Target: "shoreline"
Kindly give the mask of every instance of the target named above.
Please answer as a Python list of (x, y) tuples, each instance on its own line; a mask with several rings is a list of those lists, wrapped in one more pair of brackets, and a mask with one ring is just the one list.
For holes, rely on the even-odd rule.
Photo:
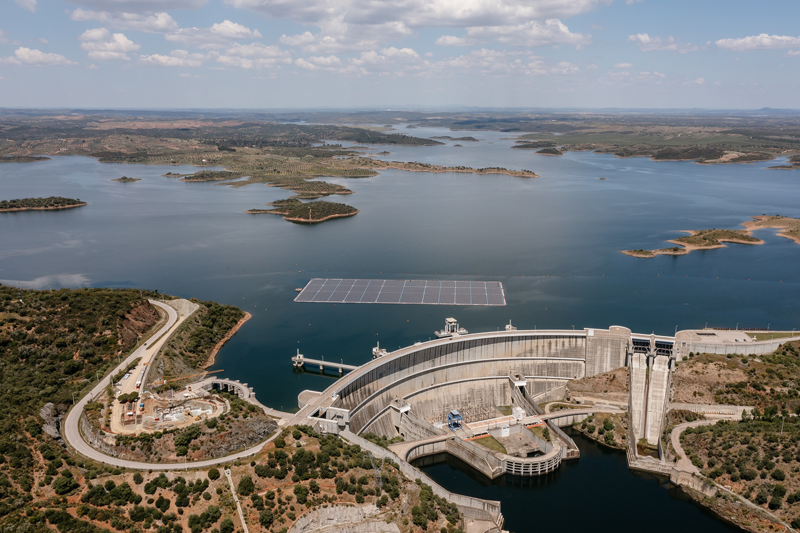
[(245, 314), (237, 323), (214, 347), (211, 351), (207, 360), (204, 364), (200, 365), (200, 370), (205, 370), (214, 364), (218, 353), (227, 341), (229, 341), (252, 316), (250, 313), (245, 311)]
[[(361, 211), (357, 210), (355, 212), (344, 214), (337, 214), (331, 215), (318, 219), (289, 218), (284, 215), (283, 219), (292, 222), (308, 224), (313, 224), (318, 223), (337, 218), (351, 217), (359, 213)], [(280, 214), (279, 212), (274, 214)]]
[(83, 202), (83, 203), (71, 205), (62, 206), (46, 207), (26, 207), (18, 208), (0, 209), (0, 212), (8, 212), (31, 211), (50, 211), (68, 209), (86, 206), (89, 205), (88, 202)]
[(765, 215), (750, 217), (754, 220), (747, 221), (742, 224), (748, 232), (752, 233), (753, 230), (767, 228), (781, 229), (775, 235), (789, 239), (798, 244), (800, 244), (800, 236), (795, 237), (787, 234), (792, 229), (791, 224), (779, 225), (781, 224), (759, 225), (759, 222), (773, 222), (782, 220), (796, 220), (789, 217), (774, 218)]
[[(720, 244), (708, 246), (703, 246), (682, 242), (676, 239), (668, 240), (666, 242), (676, 245), (680, 249), (666, 248), (650, 250), (620, 250), (620, 253), (631, 257), (648, 259), (663, 255), (679, 256), (686, 255), (696, 250), (710, 250), (724, 248), (728, 248), (724, 243), (755, 245), (762, 245), (766, 242), (758, 238), (756, 241), (749, 241), (733, 238), (721, 238), (716, 239)], [(758, 220), (765, 220), (770, 218), (765, 216), (751, 217), (756, 220), (744, 222), (741, 225), (745, 227), (744, 234), (752, 237), (752, 231), (755, 229), (762, 229), (774, 226), (758, 226)], [(800, 245), (800, 237), (796, 238), (782, 233), (787, 231), (791, 228), (786, 228), (781, 232), (776, 233), (780, 236), (791, 239)], [(687, 233), (692, 236), (697, 234), (704, 230), (679, 230)]]
[[(528, 171), (519, 171), (504, 169), (477, 169), (469, 167), (447, 167), (439, 165), (434, 165), (415, 163), (389, 162), (370, 160), (377, 164), (366, 166), (362, 166), (358, 165), (357, 168), (362, 168), (368, 170), (384, 170), (393, 169), (414, 172), (443, 173), (468, 173), (484, 175), (493, 174), (507, 175), (512, 177), (533, 178), (541, 177), (534, 172)], [(419, 166), (415, 168), (408, 168), (403, 165), (413, 165), (415, 164)]]

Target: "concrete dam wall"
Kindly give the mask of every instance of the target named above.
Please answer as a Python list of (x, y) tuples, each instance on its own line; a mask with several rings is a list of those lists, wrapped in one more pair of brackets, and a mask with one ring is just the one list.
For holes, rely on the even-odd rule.
[(526, 377), (527, 391), (532, 397), (558, 388), (570, 380), (594, 375), (624, 366), (631, 333), (627, 328), (613, 327), (608, 330), (587, 329), (579, 331), (542, 330), (538, 331), (504, 331), (461, 336), (414, 345), (385, 355), (365, 365), (341, 380), (333, 392), (335, 399), (332, 406), (350, 410), (350, 429), (355, 433), (370, 431), (388, 436), (396, 435), (388, 407), (397, 398), (404, 399), (419, 418), (429, 421), (439, 420), (446, 410), (454, 408), (469, 412), (470, 408), (480, 411), (481, 406), (513, 405), (508, 375), (512, 373)]

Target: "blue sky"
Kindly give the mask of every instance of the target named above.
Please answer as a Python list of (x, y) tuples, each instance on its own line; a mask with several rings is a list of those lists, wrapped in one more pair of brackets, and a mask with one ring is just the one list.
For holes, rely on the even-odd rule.
[(800, 1), (754, 1), (733, 0), (3, 0), (0, 4), (0, 107), (261, 108), (406, 106), (720, 108), (800, 107)]

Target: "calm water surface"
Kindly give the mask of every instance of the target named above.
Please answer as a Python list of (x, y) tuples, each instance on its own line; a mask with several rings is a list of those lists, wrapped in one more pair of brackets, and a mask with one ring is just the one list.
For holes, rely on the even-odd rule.
[(421, 459), (418, 465), (435, 460), (436, 464), (420, 467), (423, 471), (449, 490), (491, 500), (500, 500), (505, 521), (504, 528), (517, 533), (540, 531), (591, 531), (597, 533), (613, 533), (643, 529), (655, 533), (673, 533), (677, 531), (702, 531), (706, 533), (730, 533), (741, 530), (722, 521), (706, 510), (693, 502), (677, 488), (657, 477), (627, 470), (625, 453), (604, 448), (576, 432), (570, 432), (582, 452), (580, 460), (565, 463), (553, 474), (543, 477), (529, 479), (501, 477), (493, 482), (459, 460), (445, 455)]
[[(735, 228), (750, 216), (764, 213), (800, 216), (800, 172), (766, 170), (771, 164), (704, 166), (686, 162), (658, 162), (582, 152), (552, 158), (510, 148), (512, 133), (458, 132), (421, 128), (407, 132), (417, 136), (472, 135), (482, 141), (431, 147), (388, 147), (390, 160), (534, 170), (541, 178), (527, 179), (495, 175), (435, 174), (389, 171), (369, 179), (327, 179), (356, 191), (343, 200), (361, 210), (359, 215), (314, 226), (294, 225), (271, 215), (246, 215), (241, 212), (292, 195), (288, 192), (256, 184), (236, 189), (212, 183), (185, 183), (161, 176), (167, 172), (192, 172), (192, 168), (107, 164), (83, 157), (58, 157), (41, 163), (0, 165), (0, 198), (59, 195), (87, 200), (91, 205), (69, 211), (0, 213), (0, 282), (38, 288), (69, 286), (149, 287), (170, 294), (238, 305), (254, 317), (222, 350), (216, 362), (225, 376), (250, 383), (263, 403), (283, 410), (295, 410), (297, 394), (304, 389), (322, 390), (333, 382), (334, 377), (293, 372), (289, 360), (298, 348), (306, 355), (360, 364), (369, 360), (376, 340), (389, 350), (430, 338), (446, 316), (454, 316), (471, 332), (496, 330), (511, 320), (518, 328), (604, 328), (618, 323), (638, 331), (671, 334), (674, 330), (704, 326), (792, 328), (800, 326), (800, 246), (765, 229), (757, 232), (765, 246), (732, 245), (725, 249), (644, 260), (623, 256), (618, 250), (662, 247), (682, 229)], [(423, 306), (294, 304), (295, 290), (314, 276), (367, 278), (500, 280), (505, 286), (508, 305), (500, 308)], [(520, 490), (507, 486), (498, 498), (510, 503), (536, 489), (538, 499), (574, 476), (588, 476), (593, 460), (585, 458), (543, 486)], [(109, 181), (124, 175), (143, 179), (126, 185)], [(657, 486), (656, 482), (633, 477), (630, 486)], [(620, 461), (615, 476), (629, 476)]]

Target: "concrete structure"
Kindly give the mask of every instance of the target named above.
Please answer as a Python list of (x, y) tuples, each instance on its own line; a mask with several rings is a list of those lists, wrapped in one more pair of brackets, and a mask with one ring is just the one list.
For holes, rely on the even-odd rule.
[[(625, 365), (633, 352), (631, 332), (627, 328), (613, 327), (607, 329), (521, 331), (509, 328), (504, 331), (457, 336), (421, 343), (386, 354), (358, 368), (319, 395), (304, 390), (299, 417), (314, 421), (319, 431), (343, 433), (343, 428), (357, 435), (373, 433), (390, 438), (400, 435), (405, 441), (393, 447), (400, 459), (409, 461), (419, 457), (445, 452), (460, 458), (492, 479), (505, 474), (529, 476), (540, 475), (557, 469), (562, 460), (579, 457), (578, 446), (549, 419), (571, 424), (598, 410), (620, 412), (617, 408), (607, 407), (545, 414), (533, 398), (547, 398), (552, 392), (560, 399), (568, 381), (602, 373)], [(510, 455), (491, 451), (468, 439), (496, 433), (498, 439), (508, 438), (513, 450)], [(535, 437), (525, 425), (549, 425), (552, 445)], [(453, 418), (452, 410), (457, 410), (465, 424), (447, 429)], [(496, 406), (511, 406), (512, 415), (497, 418)]]
[(253, 388), (249, 387), (247, 383), (242, 383), (238, 380), (233, 380), (216, 377), (208, 377), (198, 382), (188, 385), (187, 390), (193, 391), (204, 390), (208, 391), (215, 389), (225, 392), (235, 393), (240, 398), (247, 401), (251, 399), (255, 400), (255, 393)]
[[(676, 343), (676, 357), (678, 361), (688, 357), (688, 353), (699, 353), (751, 355), (757, 355), (771, 353), (777, 349), (781, 344), (790, 340), (784, 337), (760, 341), (756, 341), (743, 330), (726, 330), (704, 329), (702, 330), (688, 330), (677, 332), (675, 339)], [(763, 334), (769, 332), (758, 332)]]
[(298, 349), (297, 355), (291, 358), (294, 368), (302, 368), (307, 365), (311, 367), (319, 367), (320, 372), (324, 372), (325, 368), (329, 368), (336, 369), (340, 375), (346, 370), (351, 371), (357, 369), (357, 366), (345, 364), (342, 362), (338, 363), (329, 361), (307, 358), (300, 354)]
[(674, 349), (674, 338), (652, 335), (646, 336), (632, 335), (629, 357), (629, 388), (630, 392), (629, 407), (631, 419), (631, 442), (636, 443), (643, 438), (651, 445), (661, 446), (660, 437), (664, 426), (666, 410), (669, 399), (669, 389), (671, 381), (671, 372), (674, 367), (675, 356)]
[(511, 373), (525, 379), (525, 390), (531, 397), (563, 385), (568, 381), (601, 373), (624, 365), (630, 343), (630, 329), (614, 327), (607, 330), (588, 329), (576, 331), (551, 330), (529, 331), (504, 331), (467, 335), (422, 343), (392, 352), (360, 367), (328, 389), (318, 402), (312, 402), (306, 409), (331, 406), (350, 411), (350, 430), (356, 433), (372, 432), (390, 437), (400, 435), (388, 409), (393, 400), (398, 397), (409, 404), (416, 416), (430, 423), (442, 421), (451, 408), (458, 408), (467, 423), (480, 419), (480, 409), (502, 405), (511, 405), (514, 387), (508, 380)]

